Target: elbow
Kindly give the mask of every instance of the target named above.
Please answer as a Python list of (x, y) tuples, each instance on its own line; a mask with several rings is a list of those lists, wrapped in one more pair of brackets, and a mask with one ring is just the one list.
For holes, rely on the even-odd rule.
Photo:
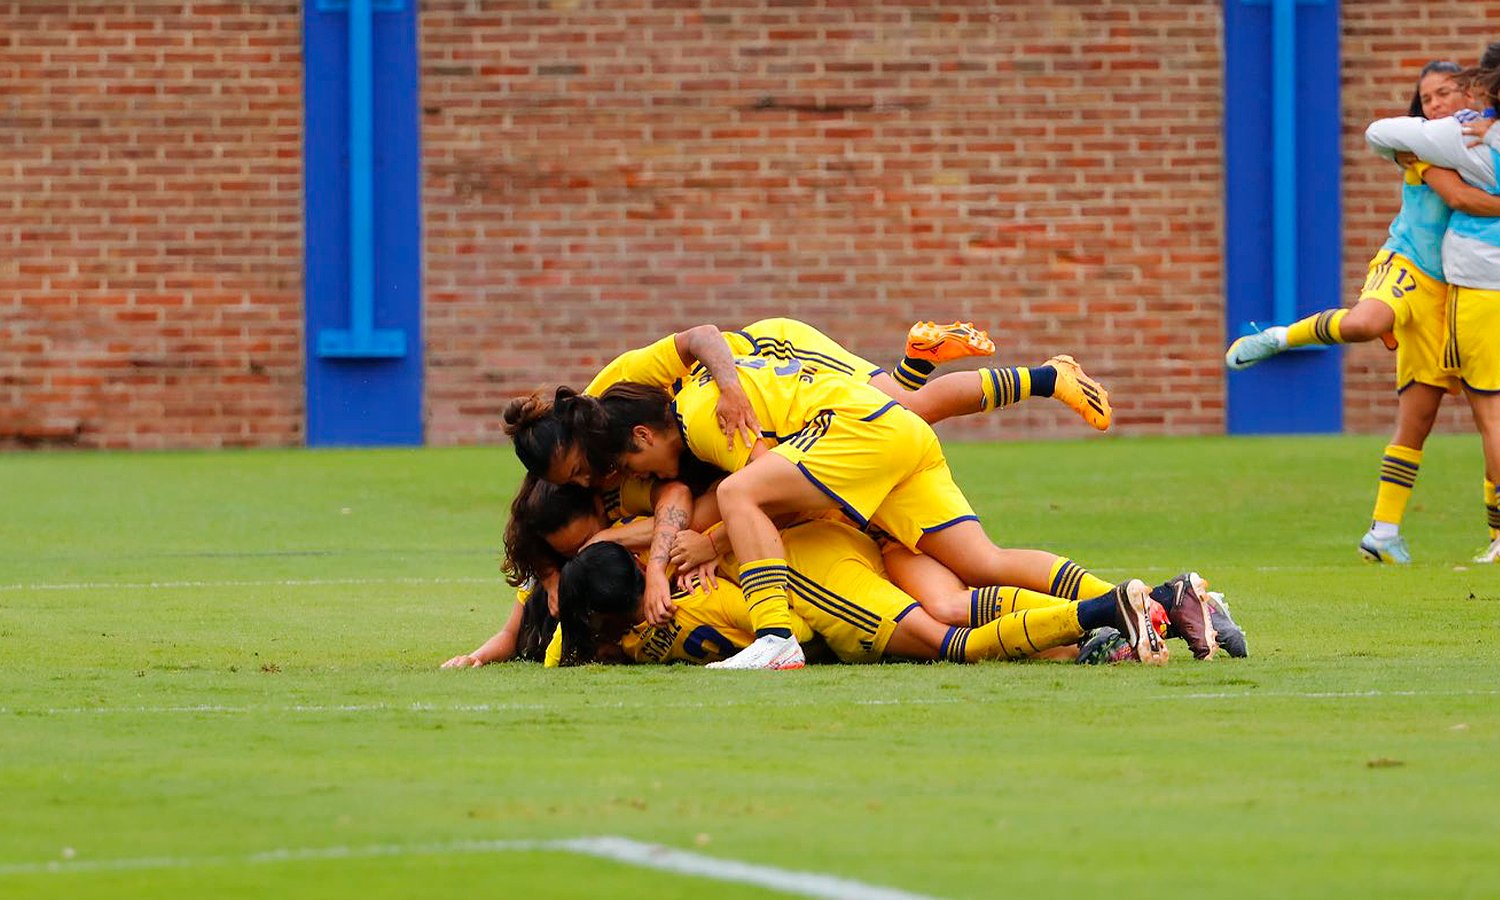
[(685, 483), (678, 481), (668, 483), (663, 486), (661, 497), (663, 503), (684, 508), (692, 508), (692, 496), (690, 488)]
[(678, 481), (664, 483), (659, 486), (655, 505), (657, 522), (662, 522), (662, 513), (667, 510), (675, 509), (683, 512), (684, 516), (690, 515), (693, 507), (693, 500), (691, 490), (685, 483)]
[(1410, 149), (1397, 142), (1393, 142), (1387, 128), (1383, 127), (1384, 119), (1373, 123), (1367, 127), (1364, 136), (1368, 146), (1377, 153), (1388, 158), (1393, 158), (1396, 151)]
[(716, 326), (711, 324), (700, 324), (689, 329), (685, 332), (687, 346), (692, 347), (700, 346), (702, 341), (710, 340), (718, 336), (720, 332)]

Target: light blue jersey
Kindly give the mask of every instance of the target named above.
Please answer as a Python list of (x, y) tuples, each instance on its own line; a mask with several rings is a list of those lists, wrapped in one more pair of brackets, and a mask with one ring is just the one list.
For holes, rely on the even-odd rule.
[[(1476, 216), (1456, 210), (1452, 215), (1449, 227), (1456, 236), (1478, 241), (1492, 247), (1500, 248), (1500, 217)], [(1500, 173), (1500, 152), (1490, 146), (1489, 152), (1496, 171)], [(1493, 184), (1485, 188), (1491, 195), (1500, 195), (1500, 185)]]
[[(1500, 159), (1500, 129), (1491, 128), (1485, 137), (1485, 146), (1468, 147), (1469, 138), (1462, 131), (1463, 121), (1473, 114), (1465, 111), (1456, 116), (1433, 120), (1405, 117), (1380, 120), (1370, 125), (1365, 138), (1375, 150), (1390, 159), (1402, 150), (1412, 152), (1425, 162), (1455, 170), (1468, 183), (1496, 195), (1496, 174)], [(1453, 285), (1488, 290), (1500, 290), (1500, 224), (1495, 220), (1453, 212), (1449, 219), (1449, 227), (1444, 236), (1441, 252), (1443, 280)]]
[(1382, 249), (1400, 254), (1432, 278), (1443, 282), (1442, 242), (1453, 212), (1439, 195), (1423, 182), (1416, 167), (1408, 167), (1402, 189), (1402, 206), (1390, 226), (1389, 236)]

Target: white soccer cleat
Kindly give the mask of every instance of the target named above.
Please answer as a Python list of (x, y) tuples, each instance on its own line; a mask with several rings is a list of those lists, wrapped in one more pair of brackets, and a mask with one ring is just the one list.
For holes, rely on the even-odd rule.
[(1412, 557), (1403, 535), (1397, 534), (1389, 538), (1379, 538), (1368, 531), (1361, 539), (1358, 550), (1363, 558), (1375, 562), (1405, 565), (1412, 563)]
[(1257, 363), (1280, 353), (1287, 349), (1287, 328), (1283, 326), (1273, 326), (1262, 331), (1238, 338), (1229, 347), (1225, 357), (1227, 366), (1232, 370), (1243, 370)]
[(1473, 558), (1474, 563), (1491, 564), (1500, 562), (1500, 538), (1496, 538), (1489, 545), (1486, 550)]
[(708, 664), (706, 668), (748, 670), (768, 670), (799, 669), (805, 667), (805, 654), (794, 636), (786, 638), (769, 635), (760, 638), (733, 656), (722, 661)]

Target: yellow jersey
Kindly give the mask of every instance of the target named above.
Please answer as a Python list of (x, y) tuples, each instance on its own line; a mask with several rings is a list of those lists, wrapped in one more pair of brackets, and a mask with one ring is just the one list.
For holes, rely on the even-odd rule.
[(671, 621), (661, 627), (638, 623), (620, 641), (621, 648), (630, 659), (642, 663), (660, 663), (683, 662), (702, 664), (727, 658), (755, 640), (748, 607), (738, 586), (726, 580), (720, 580), (717, 587), (707, 590), (701, 588), (691, 593), (678, 593), (672, 597), (678, 609)]
[[(827, 372), (833, 372), (865, 381), (884, 370), (870, 361), (856, 355), (810, 325), (789, 318), (769, 318), (752, 323), (739, 330), (721, 333), (733, 356), (757, 356), (784, 360), (793, 359)], [(617, 382), (628, 381), (651, 385), (675, 394), (691, 372), (677, 350), (675, 332), (646, 347), (625, 352), (606, 365), (589, 384), (583, 393), (597, 397)], [(693, 374), (697, 374), (700, 364), (694, 364)]]
[[(811, 445), (821, 435), (834, 415), (870, 421), (899, 405), (895, 400), (865, 382), (799, 360), (762, 357), (735, 357), (739, 380), (762, 426), (762, 438), (771, 446), (787, 443), (794, 446)], [(714, 415), (720, 388), (705, 371), (686, 382), (673, 403), (687, 448), (694, 456), (729, 472), (737, 471), (748, 464), (750, 450), (739, 440), (729, 447)]]
[(676, 349), (676, 333), (663, 338), (646, 347), (625, 352), (606, 365), (594, 378), (583, 392), (590, 396), (597, 397), (614, 384), (627, 381), (659, 387), (671, 393), (675, 392), (677, 384), (688, 375), (689, 369)]
[(795, 359), (828, 372), (834, 372), (865, 381), (885, 370), (868, 360), (856, 355), (812, 326), (797, 320), (785, 318), (770, 318), (755, 322), (738, 331), (723, 333), (724, 338), (734, 356), (758, 356), (782, 359)]
[[(738, 586), (727, 580), (720, 580), (717, 587), (710, 590), (698, 589), (691, 593), (679, 592), (672, 596), (678, 609), (672, 621), (662, 626), (641, 623), (634, 626), (620, 639), (620, 646), (628, 658), (639, 663), (666, 663), (681, 662), (704, 664), (727, 658), (754, 641), (754, 630), (751, 624), (748, 607)], [(562, 640), (560, 627), (547, 647), (544, 665), (553, 668), (560, 664)]]
[(652, 501), (652, 492), (658, 482), (654, 478), (632, 475), (625, 478), (618, 487), (603, 491), (602, 496), (604, 517), (610, 526), (628, 523), (637, 517), (654, 515), (654, 507)]

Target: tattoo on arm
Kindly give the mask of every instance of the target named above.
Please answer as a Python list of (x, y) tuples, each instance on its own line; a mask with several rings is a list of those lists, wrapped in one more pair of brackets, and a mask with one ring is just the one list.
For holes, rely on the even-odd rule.
[(654, 563), (660, 562), (664, 565), (670, 558), (670, 549), (672, 541), (677, 533), (689, 524), (689, 512), (685, 508), (673, 505), (657, 511), (656, 526), (650, 559)]

